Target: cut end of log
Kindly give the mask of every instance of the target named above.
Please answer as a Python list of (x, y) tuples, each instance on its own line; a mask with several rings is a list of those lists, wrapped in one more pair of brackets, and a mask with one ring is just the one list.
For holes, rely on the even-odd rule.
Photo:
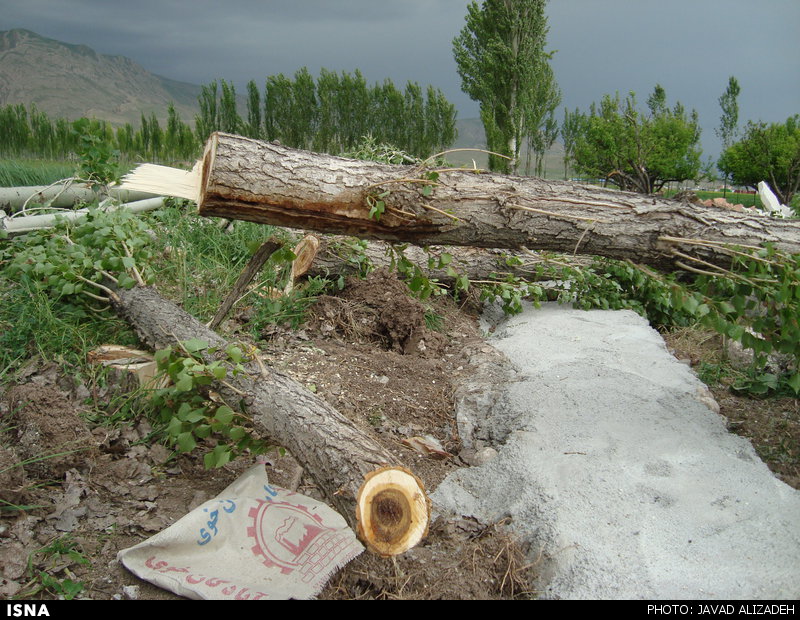
[(430, 516), (430, 503), (422, 483), (414, 474), (402, 467), (386, 467), (370, 473), (366, 478), (358, 493), (356, 515), (358, 522), (358, 535), (370, 550), (383, 556), (391, 556), (401, 554), (417, 545), (427, 533)]
[(195, 201), (199, 201), (201, 179), (200, 162), (197, 162), (191, 171), (186, 171), (174, 168), (152, 164), (141, 164), (122, 179), (121, 189), (141, 191), (160, 195), (178, 197)]

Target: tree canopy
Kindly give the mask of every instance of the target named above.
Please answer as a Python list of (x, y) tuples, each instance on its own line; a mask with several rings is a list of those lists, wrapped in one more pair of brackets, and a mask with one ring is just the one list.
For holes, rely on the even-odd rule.
[(580, 129), (575, 139), (573, 159), (578, 172), (589, 177), (606, 179), (624, 190), (645, 193), (656, 193), (667, 183), (699, 178), (701, 169), (700, 129), (696, 111), (688, 114), (679, 101), (672, 109), (667, 106), (665, 90), (658, 84), (647, 101), (648, 112), (639, 111), (635, 95), (632, 91), (623, 102), (618, 93), (613, 97), (606, 94), (598, 106), (592, 104), (589, 114), (572, 120)]
[(485, 130), (488, 149), (506, 157), (489, 156), (490, 169), (505, 172), (516, 172), (520, 164), (520, 152), (523, 140), (528, 137), (535, 149), (552, 135), (554, 123), (552, 113), (561, 101), (561, 95), (549, 64), (550, 55), (545, 50), (546, 37), (548, 30), (544, 8), (547, 0), (485, 0), (480, 8), (475, 1), (469, 5), (465, 26), (453, 42), (454, 55), (462, 81), (462, 90), (480, 104), (481, 117)]
[(734, 184), (755, 188), (760, 181), (765, 181), (783, 204), (790, 205), (794, 196), (800, 188), (800, 115), (793, 115), (784, 123), (747, 122), (743, 138), (724, 151), (718, 163), (720, 170), (731, 177)]
[(270, 140), (278, 140), (288, 146), (330, 153), (338, 153), (353, 150), (368, 136), (377, 142), (390, 144), (415, 156), (425, 157), (449, 147), (455, 139), (455, 106), (448, 101), (440, 90), (430, 86), (424, 91), (416, 82), (408, 82), (404, 90), (400, 90), (389, 80), (369, 86), (360, 71), (338, 73), (323, 69), (316, 80), (304, 66), (291, 77), (281, 74), (268, 76), (262, 95), (253, 81), (248, 84), (246, 121), (240, 118), (235, 108), (235, 92), (232, 85), (222, 81), (219, 95), (216, 82), (203, 87), (200, 99), (201, 112), (196, 121), (198, 136), (202, 143), (212, 131), (219, 130)]

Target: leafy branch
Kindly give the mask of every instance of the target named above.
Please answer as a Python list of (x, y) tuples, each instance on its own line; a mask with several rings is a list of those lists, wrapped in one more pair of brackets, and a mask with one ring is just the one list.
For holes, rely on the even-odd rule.
[[(170, 380), (170, 386), (155, 390), (149, 400), (164, 428), (170, 444), (183, 453), (191, 452), (203, 442), (217, 442), (213, 449), (204, 455), (205, 468), (221, 467), (243, 452), (263, 453), (270, 447), (267, 443), (253, 436), (248, 426), (251, 421), (245, 414), (228, 405), (214, 388), (217, 383), (237, 391), (225, 381), (230, 376), (235, 376), (245, 370), (243, 364), (251, 358), (257, 359), (257, 351), (250, 351), (250, 358), (244, 351), (245, 347), (233, 344), (221, 352), (199, 339), (192, 339), (156, 352), (155, 359), (162, 376)], [(220, 354), (221, 359), (208, 362), (206, 357)]]
[(151, 257), (149, 247), (150, 239), (145, 226), (135, 215), (125, 210), (105, 211), (93, 206), (84, 218), (72, 223), (61, 221), (53, 229), (33, 232), (13, 240), (1, 252), (0, 257), (7, 266), (7, 272), (12, 277), (27, 277), (40, 288), (55, 296), (97, 301), (107, 304), (117, 297), (114, 288), (129, 289), (136, 285), (145, 285), (151, 278), (144, 266)]

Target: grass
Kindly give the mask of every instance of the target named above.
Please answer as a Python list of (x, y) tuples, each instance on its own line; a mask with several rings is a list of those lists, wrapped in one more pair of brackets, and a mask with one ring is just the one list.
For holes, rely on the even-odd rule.
[(28, 574), (31, 579), (26, 585), (31, 589), (16, 597), (22, 599), (47, 593), (51, 596), (71, 601), (85, 589), (85, 583), (77, 580), (70, 568), (76, 566), (87, 566), (91, 563), (84, 554), (75, 540), (68, 534), (58, 538), (29, 556), (28, 561)]
[(75, 173), (77, 165), (62, 161), (23, 159), (0, 159), (0, 187), (14, 187), (48, 185), (64, 178), (72, 177)]
[[(176, 301), (188, 312), (203, 322), (211, 319), (258, 247), (272, 236), (291, 248), (298, 239), (285, 229), (236, 220), (228, 229), (219, 227), (220, 220), (204, 218), (188, 213), (184, 207), (174, 206), (156, 212), (152, 215), (155, 230), (168, 230), (169, 234), (159, 235), (154, 242), (157, 258), (150, 264), (160, 291), (167, 297)], [(316, 298), (331, 284), (323, 278), (311, 278), (287, 295), (272, 300), (266, 293), (270, 289), (282, 290), (287, 282), (290, 260), (270, 259), (255, 278), (256, 289), (239, 302), (252, 308), (251, 328), (256, 335), (265, 324), (288, 324), (295, 328), (303, 322), (306, 311)]]
[[(291, 244), (293, 240), (285, 230), (247, 222), (235, 222), (232, 228), (227, 231), (219, 226), (219, 220), (200, 217), (186, 211), (195, 207), (174, 206), (155, 212), (152, 216), (155, 231), (170, 231), (157, 236), (154, 242), (156, 257), (152, 262), (151, 267), (162, 293), (179, 303), (189, 313), (201, 320), (210, 320), (256, 249), (273, 235)], [(275, 274), (272, 264), (268, 262), (257, 277), (257, 281), (267, 280), (267, 286), (276, 285), (282, 274)]]
[[(287, 230), (246, 222), (237, 222), (227, 231), (219, 226), (219, 220), (199, 217), (188, 210), (195, 208), (179, 203), (143, 216), (155, 234), (152, 245), (155, 255), (148, 266), (162, 294), (202, 321), (210, 320), (256, 249), (272, 235), (291, 247), (295, 240)], [(3, 275), (0, 259), (0, 382), (32, 356), (40, 356), (47, 361), (55, 361), (78, 372), (84, 367), (86, 352), (102, 344), (136, 345), (137, 339), (130, 326), (110, 311), (99, 314), (50, 296), (30, 280), (12, 281)], [(305, 310), (327, 285), (327, 281), (315, 279), (282, 299), (274, 301), (265, 295), (252, 294), (245, 302), (253, 308), (255, 329), (260, 324), (285, 322), (296, 326), (302, 321)], [(268, 261), (255, 280), (264, 288), (284, 288), (290, 261)]]
[(137, 341), (134, 332), (125, 322), (114, 315), (102, 316), (96, 315), (48, 296), (28, 281), (11, 282), (0, 275), (0, 381), (31, 357), (37, 355), (48, 361), (56, 361), (68, 366), (80, 366), (84, 364), (86, 352), (102, 344), (112, 343), (134, 345)]

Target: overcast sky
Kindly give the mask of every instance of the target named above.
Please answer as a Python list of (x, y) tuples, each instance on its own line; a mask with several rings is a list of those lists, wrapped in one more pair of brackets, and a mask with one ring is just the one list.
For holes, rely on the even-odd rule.
[[(251, 78), (262, 87), (266, 76), (280, 72), (290, 75), (305, 65), (316, 76), (321, 68), (344, 72), (359, 68), (370, 83), (390, 77), (399, 88), (410, 80), (439, 87), (458, 108), (460, 118), (478, 117), (478, 105), (461, 92), (451, 42), (465, 24), (467, 0), (0, 0), (0, 29), (25, 28), (51, 38), (92, 47), (96, 52), (128, 56), (150, 71), (169, 78), (200, 84), (220, 78), (234, 81), (240, 93)], [(714, 133), (720, 118), (718, 100), (732, 74), (741, 82), (740, 120), (783, 121), (800, 110), (800, 0), (550, 0), (547, 9), (549, 27), (548, 48), (556, 51), (552, 64), (564, 98), (558, 121), (563, 118), (563, 107), (584, 109), (607, 93), (635, 91), (642, 105), (657, 82), (665, 87), (670, 105), (677, 100), (700, 114), (705, 155), (716, 155), (720, 145)]]

